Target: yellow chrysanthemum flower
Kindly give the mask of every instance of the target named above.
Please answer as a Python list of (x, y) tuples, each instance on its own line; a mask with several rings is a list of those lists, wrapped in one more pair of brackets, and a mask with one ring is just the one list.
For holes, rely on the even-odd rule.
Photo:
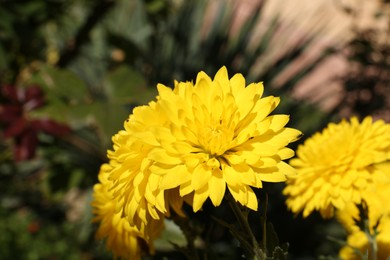
[(106, 246), (108, 250), (113, 252), (115, 258), (128, 259), (141, 259), (141, 245), (146, 249), (145, 245), (148, 245), (150, 254), (154, 251), (153, 245), (153, 241), (159, 234), (163, 227), (163, 219), (149, 221), (148, 227), (147, 231), (141, 232), (137, 227), (133, 225), (116, 210), (116, 204), (112, 194), (110, 191), (112, 184), (107, 178), (107, 170), (111, 167), (105, 163), (101, 168), (99, 175), (99, 183), (94, 185), (94, 199), (92, 203), (94, 216), (95, 214), (94, 222), (99, 222), (99, 226), (96, 235), (97, 239), (106, 240)]
[[(344, 246), (340, 251), (339, 255), (341, 259), (346, 260), (358, 260), (362, 259), (362, 255), (369, 254), (367, 256), (372, 256), (372, 249), (369, 245), (369, 241), (367, 235), (362, 231), (356, 231), (348, 236), (347, 241), (348, 246)], [(377, 248), (376, 259), (388, 259), (390, 256), (390, 217), (383, 217), (380, 222), (378, 229), (379, 234), (376, 237)], [(356, 250), (358, 250), (361, 254), (357, 253)], [(367, 258), (370, 259), (374, 259), (371, 257)]]
[(158, 83), (158, 96), (156, 101), (151, 102), (146, 106), (136, 107), (124, 125), (124, 129), (113, 137), (114, 149), (108, 153), (112, 168), (109, 173), (109, 179), (113, 182), (112, 193), (118, 205), (117, 210), (129, 217), (131, 223), (135, 223), (137, 227), (147, 226), (147, 215), (157, 219), (168, 213), (170, 206), (180, 213), (183, 198), (190, 196), (190, 203), (196, 213), (209, 197), (214, 206), (220, 205), (227, 188), (237, 202), (256, 211), (258, 205), (256, 196), (251, 187), (262, 188), (262, 181), (273, 182), (285, 181), (287, 175), (295, 173), (294, 169), (282, 160), (293, 157), (294, 152), (286, 146), (301, 135), (300, 131), (285, 126), (289, 120), (288, 115), (268, 115), (279, 105), (279, 98), (271, 96), (262, 98), (263, 86), (260, 82), (246, 86), (244, 77), (239, 73), (229, 79), (226, 67), (222, 67), (217, 73), (213, 80), (203, 72), (198, 73), (195, 85), (191, 82), (175, 82), (174, 90)]
[(382, 165), (390, 160), (390, 125), (381, 120), (373, 122), (371, 117), (366, 117), (360, 124), (357, 118), (352, 118), (349, 122), (345, 120), (338, 124), (331, 123), (320, 133), (315, 134), (298, 147), (296, 158), (290, 160), (290, 164), (297, 169), (298, 174), (288, 178), (286, 187), (283, 192), (287, 197), (287, 206), (295, 213), (303, 212), (305, 218), (314, 210), (319, 210), (323, 217), (329, 217), (333, 215), (335, 209), (342, 209), (350, 202), (357, 204), (361, 202), (363, 190), (371, 190), (370, 186), (387, 178), (386, 173), (383, 169)]

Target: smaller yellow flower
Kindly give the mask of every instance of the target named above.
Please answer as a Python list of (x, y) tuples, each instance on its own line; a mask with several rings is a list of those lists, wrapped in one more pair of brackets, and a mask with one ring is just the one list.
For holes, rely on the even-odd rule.
[(303, 217), (307, 217), (312, 211), (317, 210), (325, 217), (332, 217), (335, 209), (342, 209), (350, 202), (357, 204), (361, 202), (363, 191), (368, 190), (376, 182), (380, 182), (388, 178), (381, 166), (390, 160), (390, 125), (381, 120), (373, 122), (371, 117), (366, 117), (360, 124), (357, 118), (352, 118), (349, 122), (344, 120), (338, 124), (331, 123), (320, 133), (315, 134), (298, 147), (296, 158), (290, 160), (290, 165), (297, 169), (298, 174), (294, 176), (289, 176), (286, 187), (283, 192), (287, 197), (287, 206), (295, 213), (303, 212)]
[[(362, 259), (361, 255), (360, 255), (353, 249), (357, 249), (364, 256), (368, 251), (368, 256), (372, 256), (372, 253), (367, 236), (363, 231), (356, 231), (348, 236), (347, 241), (348, 246), (343, 247), (340, 251), (339, 255), (341, 259), (348, 260), (358, 260)], [(376, 237), (377, 247), (378, 245), (377, 254), (377, 259), (387, 259), (390, 255), (390, 218), (388, 217), (382, 218), (378, 227), (379, 234)]]
[(163, 219), (150, 221), (147, 228), (141, 231), (135, 226), (130, 224), (127, 218), (122, 217), (121, 211), (117, 211), (115, 201), (110, 191), (112, 184), (107, 178), (107, 170), (110, 166), (107, 164), (103, 164), (99, 174), (99, 183), (94, 185), (94, 199), (92, 203), (94, 216), (96, 217), (92, 221), (100, 223), (96, 234), (97, 239), (105, 239), (107, 250), (113, 252), (115, 258), (118, 257), (122, 259), (141, 259), (142, 250), (141, 249), (141, 245), (148, 245), (150, 254), (154, 252), (153, 241), (159, 234), (163, 227)]

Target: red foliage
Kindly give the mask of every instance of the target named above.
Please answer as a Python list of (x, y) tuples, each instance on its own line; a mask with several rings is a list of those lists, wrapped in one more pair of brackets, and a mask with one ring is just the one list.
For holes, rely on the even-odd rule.
[(25, 88), (20, 88), (10, 85), (3, 85), (1, 88), (0, 97), (3, 102), (0, 106), (0, 123), (4, 129), (2, 136), (5, 138), (13, 138), (14, 142), (13, 146), (14, 158), (17, 161), (27, 160), (33, 158), (38, 144), (38, 133), (43, 132), (57, 137), (62, 136), (70, 132), (70, 128), (66, 125), (47, 118), (34, 118), (29, 116), (29, 112), (45, 105), (44, 95), (40, 87), (35, 85)]

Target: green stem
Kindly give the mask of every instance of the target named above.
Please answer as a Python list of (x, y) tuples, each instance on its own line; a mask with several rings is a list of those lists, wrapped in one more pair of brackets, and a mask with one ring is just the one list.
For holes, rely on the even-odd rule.
[(179, 226), (187, 240), (187, 247), (183, 252), (189, 260), (199, 260), (200, 258), (197, 249), (195, 245), (195, 240), (197, 235), (195, 231), (190, 224), (188, 220), (188, 218), (184, 218), (179, 216), (175, 214), (174, 213), (171, 217), (172, 220)]
[(266, 237), (267, 239), (267, 215), (268, 199), (268, 195), (269, 194), (265, 193), (265, 202), (264, 207), (263, 224), (263, 244), (262, 242), (263, 247), (263, 251), (265, 254), (266, 256), (267, 252), (267, 245), (266, 247), (267, 242)]
[(248, 222), (247, 215), (243, 213), (242, 209), (240, 207), (230, 194), (228, 194), (227, 199), (230, 206), (242, 230), (246, 236), (249, 240), (250, 241), (246, 241), (251, 245), (252, 248), (250, 250), (246, 250), (247, 258), (250, 259), (265, 260), (266, 258), (265, 254), (261, 249), (250, 227)]
[(369, 221), (367, 218), (365, 221), (364, 219), (365, 225), (365, 232), (368, 239), (369, 245), (368, 255), (368, 259), (375, 260), (377, 260), (378, 247), (376, 238), (377, 234), (376, 230), (374, 230), (374, 234), (373, 235), (370, 231)]

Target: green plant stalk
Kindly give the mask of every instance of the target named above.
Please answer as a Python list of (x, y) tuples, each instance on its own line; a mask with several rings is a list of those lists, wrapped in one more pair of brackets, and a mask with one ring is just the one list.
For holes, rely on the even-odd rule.
[(374, 230), (374, 234), (371, 234), (369, 224), (369, 220), (367, 219), (364, 220), (365, 226), (365, 233), (368, 239), (369, 245), (368, 255), (368, 259), (375, 260), (377, 260), (378, 246), (376, 238), (377, 234), (377, 232), (378, 231)]
[(182, 253), (183, 252), (189, 260), (199, 260), (200, 258), (194, 242), (196, 237), (196, 233), (191, 226), (189, 222), (189, 219), (185, 217), (185, 218), (179, 216), (175, 214), (173, 214), (171, 218), (179, 227), (182, 231), (187, 241), (187, 248), (183, 249)]
[(246, 234), (249, 239), (248, 243), (251, 245), (252, 249), (247, 254), (248, 259), (266, 260), (266, 256), (262, 249), (260, 247), (249, 225), (247, 217), (242, 211), (236, 201), (234, 201), (233, 197), (229, 194), (227, 197), (228, 202), (240, 226), (242, 230)]
[(267, 218), (266, 213), (267, 215), (268, 199), (268, 194), (266, 193), (264, 208), (263, 223), (263, 244), (262, 242), (263, 247), (262, 249), (266, 257), (267, 253), (267, 222)]

